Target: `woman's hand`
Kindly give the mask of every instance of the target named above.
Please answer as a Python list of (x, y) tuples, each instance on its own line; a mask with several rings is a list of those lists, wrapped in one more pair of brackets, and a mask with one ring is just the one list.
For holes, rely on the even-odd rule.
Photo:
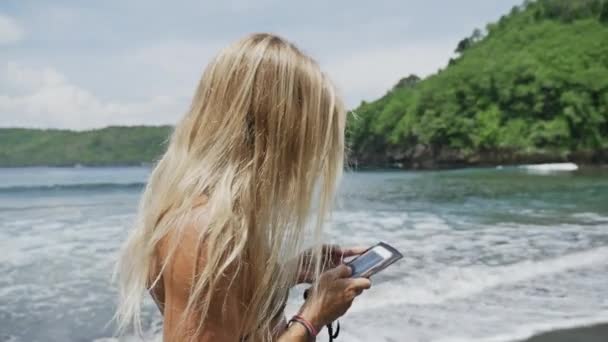
[[(329, 269), (334, 268), (342, 264), (344, 258), (356, 256), (361, 254), (368, 248), (364, 247), (356, 247), (344, 248), (337, 245), (323, 245), (321, 253), (322, 258), (321, 263), (322, 266), (321, 273)], [(298, 274), (297, 283), (312, 283), (314, 280), (314, 267), (312, 266), (313, 260), (313, 249), (308, 249), (301, 254), (299, 258), (299, 263), (301, 265), (301, 272)]]
[(344, 314), (350, 307), (355, 297), (362, 293), (362, 291), (371, 287), (371, 283), (369, 279), (365, 278), (350, 278), (352, 272), (351, 268), (345, 265), (341, 265), (321, 274), (317, 288), (312, 287), (305, 303), (300, 311), (300, 315), (311, 323), (320, 331), (322, 327), (334, 321)]

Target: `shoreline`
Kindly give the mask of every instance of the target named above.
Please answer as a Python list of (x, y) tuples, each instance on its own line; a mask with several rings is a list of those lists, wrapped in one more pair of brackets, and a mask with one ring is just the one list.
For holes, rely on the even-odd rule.
[[(489, 164), (477, 165), (473, 164), (467, 165), (444, 165), (426, 168), (405, 167), (398, 165), (379, 165), (371, 164), (367, 165), (347, 164), (347, 169), (351, 171), (363, 172), (368, 171), (432, 171), (455, 170), (480, 169), (486, 169), (515, 168), (528, 165), (559, 164), (565, 164), (560, 162), (555, 163), (503, 164)], [(97, 168), (129, 168), (150, 167), (154, 166), (154, 163), (140, 162), (142, 163), (106, 164), (80, 164), (80, 163), (68, 165), (39, 164), (35, 165), (4, 165), (0, 164), (0, 168), (7, 169), (34, 168), (56, 168), (60, 169)], [(572, 163), (578, 166), (578, 170), (585, 169), (608, 169), (608, 163)]]
[(601, 323), (587, 326), (583, 326), (576, 328), (558, 329), (538, 334), (527, 339), (518, 342), (604, 342), (608, 341), (608, 323)]

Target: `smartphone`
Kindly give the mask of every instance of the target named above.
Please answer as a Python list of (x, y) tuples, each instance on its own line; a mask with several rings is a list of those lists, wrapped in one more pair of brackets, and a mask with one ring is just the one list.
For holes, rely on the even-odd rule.
[(381, 242), (371, 247), (363, 253), (345, 264), (352, 268), (352, 273), (351, 277), (364, 277), (368, 278), (384, 269), (403, 257), (403, 255), (395, 248), (384, 242)]

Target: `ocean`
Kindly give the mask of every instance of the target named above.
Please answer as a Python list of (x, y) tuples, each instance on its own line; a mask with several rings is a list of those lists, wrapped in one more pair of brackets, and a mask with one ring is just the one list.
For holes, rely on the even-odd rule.
[[(373, 279), (374, 286), (358, 298), (341, 322), (342, 331), (338, 341), (406, 341), (410, 342), (511, 341), (525, 338), (536, 332), (608, 321), (608, 170), (592, 169), (556, 172), (536, 172), (519, 168), (413, 172), (367, 172), (347, 173), (342, 181), (338, 205), (328, 232), (328, 242), (346, 245), (369, 245), (383, 240), (399, 248), (406, 257)], [(135, 336), (115, 337), (111, 321), (116, 301), (116, 290), (110, 279), (117, 251), (133, 222), (138, 199), (150, 170), (146, 168), (83, 168), (16, 168), (0, 170), (0, 341), (22, 342), (51, 341), (140, 341)], [(162, 319), (149, 300), (145, 309), (146, 341), (161, 341)], [(294, 289), (287, 310), (292, 315), (300, 303), (302, 287)]]

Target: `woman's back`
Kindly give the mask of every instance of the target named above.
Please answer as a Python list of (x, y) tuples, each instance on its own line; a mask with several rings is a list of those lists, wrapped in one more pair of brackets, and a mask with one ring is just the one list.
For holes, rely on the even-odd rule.
[[(192, 219), (181, 231), (180, 236), (175, 233), (179, 230), (174, 230), (160, 241), (156, 253), (157, 265), (162, 265), (165, 258), (170, 258), (164, 269), (157, 267), (151, 276), (152, 281), (159, 279), (150, 291), (153, 298), (163, 315), (164, 323), (163, 337), (165, 341), (181, 341), (189, 339), (187, 332), (192, 332), (196, 330), (201, 316), (194, 314), (187, 318), (186, 323), (182, 322), (196, 276), (205, 265), (205, 244), (199, 242), (199, 234), (205, 227), (207, 220), (205, 206), (208, 200), (203, 196), (193, 203), (191, 215)], [(219, 284), (214, 303), (210, 305), (212, 310), (208, 313), (210, 320), (207, 324), (212, 325), (207, 327), (199, 338), (207, 338), (211, 341), (220, 340), (234, 340), (241, 337), (236, 333), (236, 329), (218, 329), (223, 332), (220, 337), (217, 330), (211, 326), (238, 326), (242, 314), (246, 309), (247, 298), (252, 295), (247, 290), (246, 281), (238, 276), (231, 284), (229, 280), (234, 276), (234, 270), (228, 270), (223, 284)], [(283, 327), (284, 319), (282, 311), (275, 321), (278, 333)], [(169, 249), (174, 243), (177, 247), (173, 252)], [(173, 244), (169, 241), (176, 238)], [(283, 307), (285, 299), (277, 298), (283, 301)]]
[[(200, 242), (199, 237), (201, 230), (204, 230), (207, 220), (205, 206), (207, 202), (206, 198), (200, 197), (193, 203), (190, 218), (183, 228), (173, 230), (160, 240), (157, 246), (155, 257), (157, 266), (151, 275), (152, 281), (158, 279), (150, 291), (163, 316), (163, 337), (165, 341), (179, 341), (188, 340), (189, 335), (196, 331), (200, 317), (195, 311), (185, 319), (184, 314), (186, 310), (192, 287), (199, 269), (205, 266), (205, 249), (204, 242)], [(239, 299), (235, 294), (240, 293), (240, 289), (233, 287), (232, 296), (215, 296), (218, 302), (211, 305), (208, 324), (236, 324), (236, 322), (226, 322), (220, 317), (225, 316), (234, 319), (238, 317), (238, 312), (222, 312), (226, 309), (230, 310)], [(230, 337), (230, 341), (235, 339), (230, 336), (216, 336), (217, 332), (212, 336), (200, 336), (206, 338), (222, 340)], [(167, 258), (169, 260), (163, 270), (162, 266)], [(217, 329), (204, 329), (208, 332), (213, 332)], [(178, 246), (172, 251), (171, 246)], [(226, 303), (220, 302), (226, 299)]]
[[(320, 245), (321, 230), (332, 203), (336, 185), (343, 166), (345, 110), (332, 84), (315, 61), (286, 40), (271, 34), (253, 34), (223, 49), (205, 69), (189, 111), (176, 126), (165, 153), (154, 168), (142, 197), (136, 226), (125, 244), (119, 265), (121, 302), (117, 314), (123, 328), (131, 322), (139, 323), (142, 302), (141, 293), (152, 288), (152, 293), (164, 314), (166, 340), (235, 341), (245, 334), (255, 341), (271, 341), (275, 317), (281, 310), (281, 303), (293, 283), (302, 263), (284, 267), (285, 260), (296, 259), (306, 238)], [(308, 265), (316, 265), (317, 275), (321, 270), (321, 248), (310, 254)], [(328, 278), (329, 283), (347, 274), (343, 271)], [(203, 196), (204, 203), (196, 204)], [(349, 295), (341, 303), (348, 303)]]

